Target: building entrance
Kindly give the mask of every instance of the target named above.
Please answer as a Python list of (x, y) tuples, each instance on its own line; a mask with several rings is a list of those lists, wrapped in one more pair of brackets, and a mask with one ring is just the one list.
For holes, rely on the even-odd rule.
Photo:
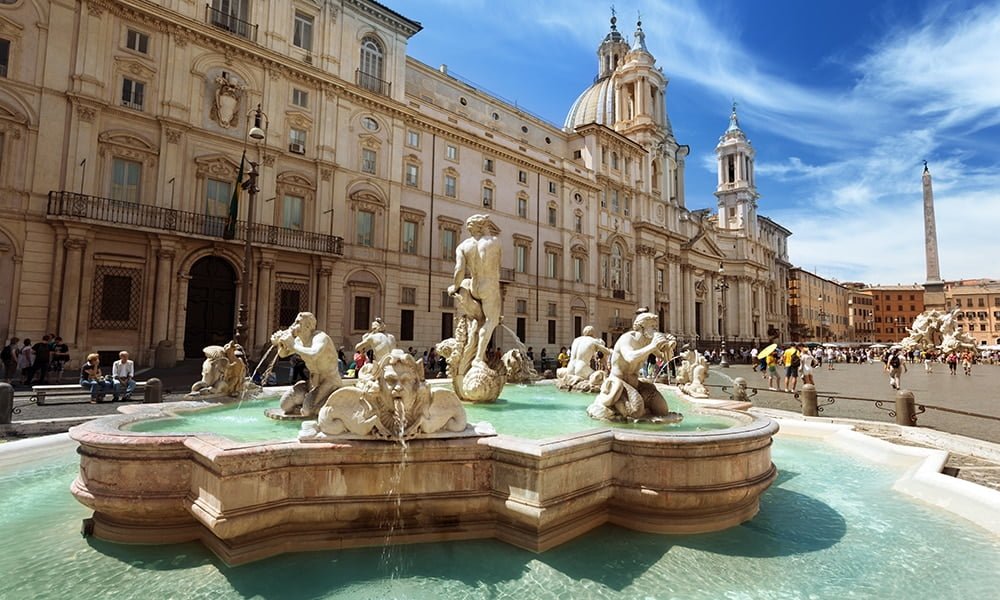
[(216, 257), (206, 257), (197, 261), (191, 268), (187, 302), (184, 349), (186, 358), (200, 358), (204, 356), (203, 348), (210, 345), (223, 345), (233, 338), (236, 301), (236, 272), (226, 260)]

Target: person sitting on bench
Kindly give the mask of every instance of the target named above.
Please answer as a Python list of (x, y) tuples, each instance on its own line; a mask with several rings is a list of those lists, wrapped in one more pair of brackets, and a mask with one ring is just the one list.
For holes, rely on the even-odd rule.
[[(129, 355), (127, 351), (121, 351), (119, 354), (120, 360), (113, 363), (112, 368), (113, 383), (114, 387), (113, 397), (113, 401), (118, 401), (120, 397), (125, 401), (131, 400), (131, 396), (136, 386), (136, 382), (134, 376), (134, 364), (132, 360), (129, 360)], [(124, 396), (122, 397), (122, 391), (124, 388)]]
[(107, 391), (114, 390), (114, 384), (102, 376), (99, 364), (99, 355), (96, 353), (92, 353), (87, 356), (87, 360), (82, 366), (80, 376), (80, 385), (84, 388), (89, 390), (91, 395), (90, 403), (95, 403), (102, 402)]

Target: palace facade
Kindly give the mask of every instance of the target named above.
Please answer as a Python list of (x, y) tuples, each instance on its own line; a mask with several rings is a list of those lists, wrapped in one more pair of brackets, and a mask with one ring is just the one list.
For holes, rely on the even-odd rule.
[[(684, 191), (686, 147), (675, 139), (666, 108), (668, 80), (647, 49), (641, 23), (628, 42), (613, 22), (598, 48), (597, 78), (569, 109), (562, 127), (546, 122), (448, 73), (407, 57), (407, 42), (422, 26), (379, 3), (365, 0), (160, 2), (97, 0), (78, 2), (12, 0), (0, 5), (0, 334), (34, 338), (58, 331), (74, 352), (130, 350), (142, 365), (202, 356), (201, 348), (231, 339), (243, 286), (249, 286), (249, 346), (258, 350), (302, 309), (316, 312), (319, 326), (340, 343), (352, 346), (380, 315), (401, 346), (425, 349), (451, 333), (455, 309), (445, 291), (453, 278), (454, 252), (468, 215), (488, 212), (503, 232), (504, 323), (529, 345), (555, 353), (591, 323), (609, 342), (628, 329), (638, 305), (658, 313), (663, 329), (685, 339), (748, 345), (788, 337), (788, 230), (758, 213), (753, 149), (733, 112), (716, 148), (718, 171), (716, 209), (690, 210)], [(260, 166), (254, 217), (248, 220), (247, 194), (241, 193), (234, 240), (222, 237), (243, 154)], [(252, 243), (248, 278), (243, 273), (246, 236)], [(248, 134), (256, 116), (264, 133), (260, 143)], [(511, 347), (510, 333), (498, 331), (498, 345)]]

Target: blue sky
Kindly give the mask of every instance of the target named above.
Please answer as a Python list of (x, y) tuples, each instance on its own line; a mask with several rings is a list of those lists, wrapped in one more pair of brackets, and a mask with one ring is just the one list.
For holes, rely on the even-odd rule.
[[(998, 232), (1000, 228), (1000, 2), (902, 0), (866, 1), (739, 0), (615, 2), (619, 30), (631, 39), (639, 11), (648, 47), (669, 80), (667, 108), (678, 142), (692, 147), (686, 170), (688, 208), (715, 207), (715, 145), (727, 124), (732, 99), (737, 101), (741, 124), (756, 149), (759, 211), (792, 230), (789, 248), (792, 263), (831, 279), (889, 284), (925, 281), (921, 189), (922, 160), (929, 160), (934, 183), (942, 278), (1000, 277)], [(574, 100), (592, 81), (597, 69), (596, 48), (609, 29), (610, 3), (584, 0), (382, 0), (387, 6), (423, 24), (424, 29), (410, 40), (409, 55), (432, 66), (447, 64), (450, 71), (560, 126)]]

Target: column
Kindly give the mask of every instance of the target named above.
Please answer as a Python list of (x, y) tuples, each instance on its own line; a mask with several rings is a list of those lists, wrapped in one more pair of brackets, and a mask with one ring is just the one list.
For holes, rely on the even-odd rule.
[(256, 343), (270, 339), (270, 318), (272, 303), (272, 295), (274, 259), (270, 256), (264, 256), (258, 264), (255, 324), (255, 332), (247, 332), (250, 339), (249, 348), (257, 348)]
[(189, 283), (191, 279), (189, 275), (179, 273), (176, 278), (177, 286), (177, 318), (175, 323), (174, 338), (176, 341), (175, 349), (178, 360), (183, 359), (185, 355), (184, 350), (186, 319), (187, 304)]
[(695, 319), (695, 304), (697, 300), (695, 290), (693, 268), (689, 265), (681, 265), (683, 271), (682, 275), (684, 292), (683, 297), (685, 317), (684, 322), (685, 333), (688, 337), (692, 337), (696, 334)]
[(79, 238), (69, 238), (63, 243), (66, 250), (66, 266), (64, 271), (62, 299), (60, 313), (62, 317), (60, 321), (61, 336), (68, 345), (74, 346), (78, 338), (79, 313), (81, 292), (81, 282), (83, 259), (83, 252), (87, 245), (86, 240)]
[(328, 333), (329, 311), (329, 293), (330, 279), (332, 275), (332, 268), (327, 265), (321, 265), (317, 272), (317, 283), (316, 306), (317, 328)]
[(153, 335), (152, 344), (154, 348), (160, 341), (169, 339), (169, 315), (172, 297), (170, 292), (171, 282), (171, 276), (175, 251), (171, 249), (162, 249), (157, 252), (157, 272), (156, 276), (153, 315)]
[[(667, 266), (667, 287), (670, 302), (669, 307), (670, 317), (669, 319), (672, 329), (671, 333), (681, 336), (685, 335), (685, 326), (683, 308), (684, 304), (688, 301), (684, 296), (681, 289), (681, 275), (679, 265), (675, 262), (669, 262)], [(676, 257), (668, 257), (668, 260), (674, 261)]]

